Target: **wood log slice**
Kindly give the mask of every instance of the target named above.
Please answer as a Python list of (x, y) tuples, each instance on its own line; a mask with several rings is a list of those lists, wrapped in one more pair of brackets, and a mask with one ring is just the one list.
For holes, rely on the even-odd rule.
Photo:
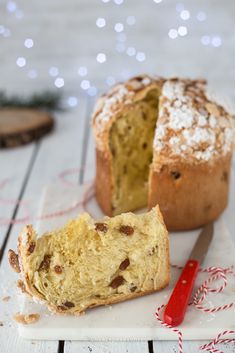
[(22, 108), (0, 108), (0, 148), (9, 148), (18, 146), (26, 144), (30, 142), (38, 139), (46, 134), (51, 131), (54, 125), (54, 120), (50, 114), (46, 112), (34, 109)]

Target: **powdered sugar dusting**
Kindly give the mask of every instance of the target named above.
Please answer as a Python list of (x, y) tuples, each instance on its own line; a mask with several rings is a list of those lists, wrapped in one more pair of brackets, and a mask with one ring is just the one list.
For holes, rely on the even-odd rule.
[(105, 125), (103, 124), (108, 121), (112, 115), (113, 111), (114, 111), (116, 106), (121, 103), (123, 102), (123, 104), (127, 104), (130, 102), (129, 99), (133, 94), (133, 92), (129, 92), (127, 88), (123, 85), (119, 85), (116, 89), (114, 93), (114, 94), (109, 97), (108, 97), (104, 100), (102, 97), (103, 104), (104, 102), (101, 113), (97, 115), (96, 119), (96, 123), (101, 127)]
[(95, 123), (96, 129), (98, 129), (98, 133), (105, 129), (107, 123), (113, 116), (118, 110), (123, 108), (123, 106), (133, 103), (133, 97), (135, 94), (135, 92), (140, 90), (151, 84), (154, 80), (152, 78), (146, 75), (142, 75), (144, 76), (137, 77), (130, 80), (125, 83), (114, 86), (112, 90), (106, 95), (100, 98), (97, 103), (94, 110), (93, 119)]
[(217, 155), (224, 155), (231, 151), (233, 139), (233, 129), (231, 116), (226, 112), (224, 108), (210, 101), (207, 97), (205, 87), (205, 82), (198, 80), (199, 81), (173, 79), (165, 82), (162, 89), (162, 94), (160, 98), (159, 113), (154, 141), (154, 148), (158, 153), (166, 155), (169, 157), (180, 156), (180, 158), (193, 159), (197, 161), (207, 161)]

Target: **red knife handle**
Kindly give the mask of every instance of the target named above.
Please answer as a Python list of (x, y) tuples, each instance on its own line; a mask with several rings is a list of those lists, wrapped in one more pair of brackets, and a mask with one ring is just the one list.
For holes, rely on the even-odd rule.
[(164, 322), (172, 326), (177, 326), (183, 321), (185, 314), (191, 295), (199, 268), (199, 262), (195, 260), (188, 260), (178, 280), (164, 311)]

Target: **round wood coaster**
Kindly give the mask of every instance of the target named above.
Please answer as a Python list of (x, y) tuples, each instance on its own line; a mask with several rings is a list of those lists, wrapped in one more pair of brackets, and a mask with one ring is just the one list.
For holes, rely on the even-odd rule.
[(52, 130), (54, 123), (52, 116), (46, 112), (41, 111), (32, 109), (22, 108), (0, 108), (0, 148), (7, 148), (19, 146), (30, 142), (36, 140)]

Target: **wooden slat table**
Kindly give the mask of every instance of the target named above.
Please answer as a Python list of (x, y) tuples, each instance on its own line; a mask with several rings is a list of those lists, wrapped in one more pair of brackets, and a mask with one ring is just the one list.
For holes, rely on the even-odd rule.
[[(42, 140), (30, 145), (10, 150), (0, 150), (0, 157), (0, 199), (20, 200), (29, 203), (31, 213), (36, 215), (41, 194), (44, 186), (58, 179), (58, 175), (65, 169), (76, 168), (80, 170), (76, 177), (79, 184), (94, 178), (94, 141), (92, 137), (89, 123), (91, 110), (93, 105), (93, 99), (80, 98), (78, 107), (65, 112), (56, 114), (56, 127), (54, 132)], [(7, 257), (7, 250), (11, 248), (15, 249), (17, 237), (23, 224), (8, 224), (0, 226), (0, 244), (1, 248), (0, 259), (0, 321), (4, 324), (0, 328), (0, 353), (7, 353), (101, 353), (150, 353), (154, 352), (173, 353), (178, 351), (178, 342), (161, 342), (157, 341), (135, 342), (91, 342), (49, 341), (25, 341), (18, 336), (16, 324), (12, 320), (13, 314), (17, 312), (16, 287), (15, 282), (17, 277), (9, 267)], [(24, 205), (14, 203), (4, 204), (0, 201), (0, 219), (7, 219), (16, 220), (25, 216)], [(203, 342), (184, 342), (184, 352), (195, 353), (199, 351), (199, 347)], [(11, 296), (7, 303), (1, 299), (7, 296)], [(227, 352), (235, 352), (233, 348), (226, 347)], [(9, 179), (5, 186), (1, 184), (5, 179)]]

